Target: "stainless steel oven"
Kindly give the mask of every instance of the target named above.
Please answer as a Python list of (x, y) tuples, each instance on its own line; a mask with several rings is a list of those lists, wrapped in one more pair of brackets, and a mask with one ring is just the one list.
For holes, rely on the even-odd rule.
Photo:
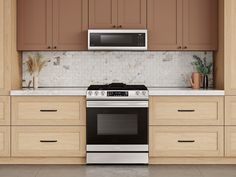
[(118, 30), (114, 29), (109, 30), (97, 29), (90, 29), (92, 30), (88, 30), (88, 50), (147, 50), (147, 30), (145, 29), (141, 30), (137, 30), (133, 29), (132, 30), (126, 29), (122, 29)]
[(142, 91), (143, 95), (137, 95), (138, 91), (127, 91), (122, 90), (118, 91), (94, 91), (94, 96), (87, 97), (87, 163), (103, 163), (107, 164), (112, 163), (114, 164), (119, 163), (141, 163), (143, 164), (148, 163), (148, 101), (147, 97), (148, 93), (146, 90)]

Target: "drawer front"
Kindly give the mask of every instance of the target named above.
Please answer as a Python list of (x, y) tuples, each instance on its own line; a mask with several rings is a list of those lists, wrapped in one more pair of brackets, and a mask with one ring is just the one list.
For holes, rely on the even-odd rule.
[(86, 107), (85, 101), (85, 97), (12, 97), (12, 124), (15, 125), (85, 125)]
[(0, 157), (9, 157), (10, 155), (10, 126), (0, 126)]
[(25, 157), (23, 156), (32, 157), (44, 157), (42, 156), (51, 157), (85, 157), (85, 126), (79, 126), (75, 127), (75, 126), (66, 127), (58, 126), (54, 127), (47, 126), (39, 127), (41, 126), (27, 127), (23, 127), (25, 126), (20, 127), (12, 126), (12, 156), (19, 157)]
[(223, 156), (223, 127), (211, 126), (207, 127), (207, 126), (203, 127), (197, 126), (193, 127), (181, 126), (176, 127), (172, 126), (150, 126), (150, 156), (153, 157), (202, 157), (219, 156)]
[(228, 125), (236, 125), (236, 96), (225, 96), (225, 124)]
[(236, 126), (226, 126), (225, 131), (225, 148), (226, 148), (225, 152), (227, 157), (236, 157)]
[(223, 125), (223, 107), (224, 97), (150, 97), (150, 107), (149, 111), (150, 119), (150, 125)]
[(10, 97), (8, 96), (0, 96), (0, 125), (10, 125)]

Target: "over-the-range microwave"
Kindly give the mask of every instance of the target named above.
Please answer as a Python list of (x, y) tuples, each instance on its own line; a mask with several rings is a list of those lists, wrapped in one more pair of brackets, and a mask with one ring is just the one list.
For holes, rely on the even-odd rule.
[(147, 30), (145, 29), (109, 29), (111, 30), (105, 29), (91, 29), (89, 30), (88, 31), (88, 50), (147, 50)]

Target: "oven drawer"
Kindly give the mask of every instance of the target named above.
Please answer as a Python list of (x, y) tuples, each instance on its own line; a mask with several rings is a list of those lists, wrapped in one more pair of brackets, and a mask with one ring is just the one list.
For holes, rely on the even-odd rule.
[(10, 156), (10, 126), (0, 126), (0, 157), (6, 157)]
[(50, 157), (85, 157), (85, 148), (86, 144), (85, 137), (85, 126), (69, 126), (71, 127), (65, 126), (28, 126), (12, 126), (12, 156), (19, 157), (45, 157), (43, 156)]
[(150, 121), (150, 125), (223, 125), (223, 97), (150, 97), (150, 107), (149, 111)]
[(219, 126), (196, 126), (192, 127), (182, 126), (151, 126), (150, 129), (150, 141), (149, 139), (150, 145), (150, 156), (153, 157), (206, 157), (219, 156), (223, 156), (223, 127)]
[(10, 125), (10, 97), (8, 96), (0, 96), (0, 125)]
[(12, 97), (12, 124), (15, 125), (85, 125), (86, 107), (85, 102), (85, 97)]

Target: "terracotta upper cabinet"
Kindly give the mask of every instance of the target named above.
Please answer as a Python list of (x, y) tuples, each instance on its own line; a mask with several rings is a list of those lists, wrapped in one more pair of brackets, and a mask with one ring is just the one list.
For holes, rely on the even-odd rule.
[(147, 20), (148, 24), (149, 44), (149, 50), (217, 50), (217, 12), (218, 0), (148, 0), (148, 13)]
[(95, 28), (99, 29), (100, 28), (115, 28), (117, 24), (117, 0), (89, 0), (89, 28), (95, 29)]
[(218, 31), (217, 24), (218, 18), (217, 14), (218, 8), (218, 1), (216, 0), (183, 0), (183, 35), (184, 33), (183, 40), (183, 45), (184, 49), (191, 50), (216, 50), (217, 48), (217, 37)]
[(86, 50), (86, 41), (88, 25), (88, 0), (18, 0), (18, 50)]
[(137, 28), (135, 29), (142, 28), (146, 28), (146, 0), (89, 0), (89, 28), (95, 29), (110, 28), (124, 28), (128, 29)]
[(146, 28), (146, 0), (118, 0), (118, 27), (123, 28), (142, 28)]
[(17, 28), (18, 36), (18, 50), (50, 50), (52, 46), (52, 10), (53, 0), (18, 0), (18, 30)]
[(57, 50), (79, 50), (86, 49), (87, 34), (88, 24), (88, 11), (85, 9), (88, 9), (88, 5), (87, 0), (54, 0), (53, 3), (53, 48)]
[(148, 27), (149, 45), (149, 50), (177, 50), (181, 49), (182, 45), (182, 2), (181, 4), (179, 0), (148, 0), (148, 19), (147, 23)]

